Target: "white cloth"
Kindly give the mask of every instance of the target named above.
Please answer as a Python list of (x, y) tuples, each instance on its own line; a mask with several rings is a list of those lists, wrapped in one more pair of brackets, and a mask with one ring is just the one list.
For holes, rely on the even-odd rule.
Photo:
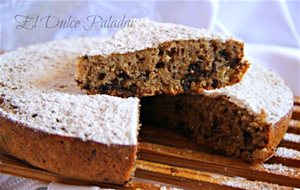
[(46, 190), (101, 190), (104, 188), (100, 188), (95, 186), (79, 186), (69, 185), (57, 183), (56, 183), (53, 182), (48, 185), (48, 189)]
[[(9, 1), (1, 1), (0, 7), (1, 21), (0, 28), (1, 32), (0, 41), (1, 45), (0, 50), (9, 51), (21, 46), (47, 41), (78, 36), (92, 36), (109, 35), (118, 29), (95, 26), (90, 30), (86, 31), (82, 26), (89, 23), (87, 17), (93, 15), (98, 15), (107, 20), (111, 16), (115, 19), (120, 19), (125, 15), (127, 19), (138, 17), (146, 17), (158, 21), (172, 22), (197, 27), (203, 27), (229, 34), (233, 34), (245, 41), (247, 58), (256, 64), (264, 65), (278, 73), (292, 90), (295, 95), (300, 95), (300, 16), (300, 1), (289, 0), (275, 1), (208, 1), (187, 1), (183, 2), (177, 1), (114, 1), (110, 2), (106, 1), (28, 1), (13, 0)], [(70, 16), (74, 19), (80, 20), (81, 27), (75, 28), (63, 28), (55, 27), (50, 29), (45, 27), (45, 20), (37, 23), (35, 28), (30, 30), (17, 28), (22, 17), (29, 15), (35, 19), (51, 15), (65, 21)], [(59, 189), (58, 184), (51, 184), (50, 189)], [(32, 21), (27, 23), (27, 27), (32, 27), (36, 22)], [(0, 182), (0, 183), (0, 190), (6, 182)], [(63, 186), (60, 189), (68, 189)], [(22, 16), (15, 17), (17, 14)]]
[(8, 175), (0, 175), (0, 190), (35, 190), (42, 187), (47, 187), (48, 183), (42, 182), (35, 180), (28, 179), (19, 177), (16, 177)]

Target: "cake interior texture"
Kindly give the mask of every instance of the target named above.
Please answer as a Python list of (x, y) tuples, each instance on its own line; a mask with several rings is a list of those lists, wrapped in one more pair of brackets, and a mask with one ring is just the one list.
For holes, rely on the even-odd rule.
[(199, 144), (210, 147), (216, 150), (220, 150), (230, 156), (241, 158), (244, 161), (251, 163), (257, 161), (252, 158), (254, 151), (265, 148), (269, 140), (269, 136), (270, 126), (266, 124), (264, 112), (258, 116), (251, 115), (247, 110), (240, 107), (229, 101), (228, 102), (228, 97), (223, 96), (217, 97), (209, 97), (201, 95), (184, 95), (170, 96), (163, 95), (158, 96), (142, 98), (141, 115), (141, 122), (153, 124), (163, 127), (171, 128), (186, 136), (186, 137), (194, 139)]
[[(241, 41), (231, 38), (223, 38), (213, 34), (205, 36), (210, 31), (204, 31), (182, 26), (144, 21), (139, 21), (136, 27), (128, 29), (122, 29), (116, 33), (113, 37), (102, 44), (98, 51), (93, 51), (80, 56), (77, 60), (77, 69), (76, 78), (81, 87), (91, 94), (97, 93), (114, 95), (124, 97), (134, 96), (139, 97), (150, 96), (160, 94), (169, 94), (173, 95), (181, 93), (198, 92), (204, 89), (213, 89), (234, 84), (241, 80), (249, 65), (247, 61), (243, 60), (244, 52), (243, 54), (244, 45)], [(148, 41), (153, 42), (140, 48), (134, 47), (136, 51), (129, 50), (125, 52), (122, 46), (132, 46), (133, 41), (139, 42), (140, 36), (145, 37), (140, 43), (144, 43)], [(103, 49), (107, 46), (115, 51), (107, 52)], [(158, 33), (166, 38), (158, 39), (157, 33)], [(150, 30), (147, 33), (139, 32), (144, 29)], [(129, 37), (123, 33), (128, 33), (133, 37)], [(136, 39), (131, 39), (136, 35)]]

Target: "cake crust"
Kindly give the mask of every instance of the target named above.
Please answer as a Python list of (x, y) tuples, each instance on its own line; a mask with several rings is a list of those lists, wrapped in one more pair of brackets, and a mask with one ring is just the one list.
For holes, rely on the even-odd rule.
[(7, 153), (25, 161), (34, 166), (60, 174), (67, 177), (98, 182), (104, 182), (118, 184), (123, 184), (131, 179), (134, 171), (134, 162), (136, 158), (137, 146), (133, 145), (108, 145), (91, 141), (84, 141), (79, 138), (69, 137), (46, 133), (42, 131), (35, 130), (25, 125), (6, 118), (0, 115), (0, 145)]
[(276, 148), (279, 144), (283, 138), (283, 137), (287, 130), (292, 116), (293, 111), (292, 107), (287, 114), (274, 124), (270, 128), (270, 130), (268, 138), (268, 143), (265, 149), (257, 150), (253, 152), (253, 163), (260, 163), (264, 162), (273, 156)]

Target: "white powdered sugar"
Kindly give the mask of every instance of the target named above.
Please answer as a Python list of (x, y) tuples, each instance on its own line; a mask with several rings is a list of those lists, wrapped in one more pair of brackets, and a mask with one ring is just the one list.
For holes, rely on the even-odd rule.
[(75, 81), (75, 58), (88, 48), (97, 47), (102, 41), (101, 39), (91, 38), (79, 38), (41, 44), (18, 49), (20, 50), (7, 53), (1, 56), (0, 69), (0, 95), (2, 101), (0, 109), (0, 115), (23, 124), (31, 128), (52, 134), (79, 138), (85, 141), (89, 140), (106, 144), (132, 145), (136, 145), (139, 125), (139, 100), (136, 98), (128, 98), (126, 99), (104, 95), (93, 95), (89, 96), (82, 93)]
[(259, 66), (252, 64), (243, 78), (240, 82), (234, 85), (214, 90), (205, 90), (204, 93), (209, 96), (225, 96), (229, 97), (229, 101), (234, 103), (243, 108), (245, 108), (251, 113), (255, 115), (259, 115), (263, 112), (266, 113), (267, 118), (266, 119), (269, 124), (274, 124), (280, 120), (284, 116), (289, 112), (293, 105), (293, 95), (291, 91), (284, 83), (280, 78), (271, 72)]
[(228, 177), (228, 178), (220, 182), (223, 185), (229, 186), (242, 189), (253, 190), (263, 190), (278, 189), (276, 190), (282, 189), (282, 187), (276, 184), (269, 183), (260, 181), (251, 181), (244, 178), (237, 177), (231, 178)]
[(84, 54), (91, 55), (101, 55), (105, 56), (114, 53), (120, 53), (120, 54), (142, 50), (148, 48), (153, 48), (157, 47), (160, 43), (179, 40), (198, 40), (204, 38), (208, 40), (213, 39), (217, 39), (221, 41), (225, 41), (234, 38), (231, 36), (227, 36), (223, 34), (216, 32), (212, 32), (205, 29), (201, 29), (189, 27), (181, 25), (169, 23), (162, 23), (151, 21), (148, 19), (137, 19), (133, 21), (133, 25), (130, 27), (120, 29), (111, 39), (109, 39), (96, 48), (92, 49)]
[(294, 142), (295, 143), (300, 143), (300, 135), (291, 133), (287, 133), (285, 134), (283, 139), (286, 141)]
[(275, 152), (275, 155), (281, 157), (293, 159), (300, 160), (300, 151), (296, 150), (283, 147), (278, 147)]
[(289, 176), (299, 177), (300, 175), (300, 170), (297, 168), (288, 167), (281, 164), (267, 164), (263, 163), (260, 167), (265, 170), (266, 170), (271, 173), (284, 175)]

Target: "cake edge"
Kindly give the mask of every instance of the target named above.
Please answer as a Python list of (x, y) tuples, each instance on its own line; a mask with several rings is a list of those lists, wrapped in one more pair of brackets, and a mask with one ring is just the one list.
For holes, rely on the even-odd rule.
[(0, 147), (7, 153), (20, 159), (25, 161), (31, 165), (43, 169), (59, 174), (63, 176), (81, 180), (119, 184), (124, 184), (131, 179), (135, 170), (135, 160), (136, 160), (138, 145), (107, 145), (91, 141), (83, 141), (79, 138), (61, 136), (44, 132), (39, 130), (35, 130), (21, 123), (6, 118), (0, 115)]
[(268, 137), (269, 141), (267, 145), (267, 148), (265, 148), (257, 150), (256, 149), (253, 153), (252, 159), (253, 157), (253, 163), (261, 163), (266, 161), (271, 158), (274, 154), (277, 147), (283, 139), (284, 136), (288, 128), (292, 115), (293, 111), (293, 106), (286, 114), (285, 116), (284, 116), (278, 121), (274, 124), (272, 125), (269, 124), (270, 128), (270, 131)]

